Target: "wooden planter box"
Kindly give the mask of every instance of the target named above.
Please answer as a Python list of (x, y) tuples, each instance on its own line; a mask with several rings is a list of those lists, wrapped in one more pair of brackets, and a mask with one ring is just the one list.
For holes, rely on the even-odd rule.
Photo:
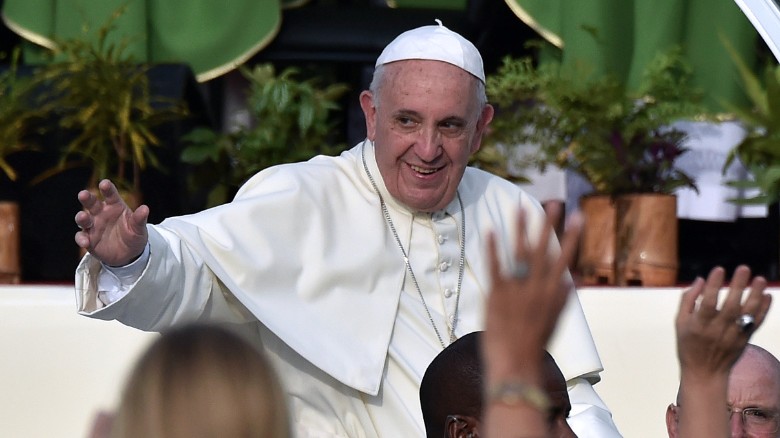
[(614, 197), (598, 195), (584, 197), (580, 204), (585, 222), (578, 260), (578, 268), (586, 285), (603, 284), (624, 286), (633, 285), (649, 287), (672, 286), (676, 284), (679, 264), (678, 255), (678, 224), (676, 210), (676, 197), (672, 195), (648, 194), (637, 194)]

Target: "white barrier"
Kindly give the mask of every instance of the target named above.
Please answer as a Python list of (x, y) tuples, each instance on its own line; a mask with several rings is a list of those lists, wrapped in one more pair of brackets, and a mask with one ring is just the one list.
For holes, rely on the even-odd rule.
[[(73, 286), (0, 286), (0, 437), (47, 438), (52, 437), (85, 438), (97, 410), (113, 408), (128, 371), (140, 353), (156, 335), (135, 330), (119, 323), (94, 320), (76, 315)], [(602, 288), (585, 288), (580, 290), (580, 297), (605, 367), (596, 389), (610, 408), (621, 432), (626, 438), (666, 437), (664, 419), (665, 407), (674, 400), (679, 374), (677, 362), (673, 323), (679, 302), (680, 289)], [(753, 341), (780, 356), (780, 304), (776, 303), (765, 324), (754, 337)], [(780, 289), (772, 289), (775, 299), (780, 299)]]

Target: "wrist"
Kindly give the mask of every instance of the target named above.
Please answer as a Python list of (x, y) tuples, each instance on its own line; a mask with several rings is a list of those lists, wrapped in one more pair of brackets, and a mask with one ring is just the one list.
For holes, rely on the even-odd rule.
[(487, 405), (498, 404), (512, 407), (524, 405), (529, 406), (541, 412), (546, 414), (550, 407), (550, 401), (548, 395), (540, 386), (525, 379), (513, 378), (500, 379), (490, 383), (486, 386), (485, 396), (484, 398)]

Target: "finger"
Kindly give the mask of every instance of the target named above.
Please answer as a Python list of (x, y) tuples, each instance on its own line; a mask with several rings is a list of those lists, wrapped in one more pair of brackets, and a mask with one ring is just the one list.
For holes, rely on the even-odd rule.
[(574, 214), (567, 222), (564, 230), (564, 234), (561, 243), (561, 253), (554, 267), (555, 271), (558, 275), (562, 275), (575, 258), (583, 225), (583, 217), (579, 214)]
[(761, 298), (762, 298), (760, 304), (758, 308), (754, 313), (755, 317), (755, 327), (753, 332), (762, 325), (766, 318), (767, 314), (772, 302), (772, 295), (768, 294), (764, 294)]
[[(548, 252), (549, 243), (554, 229), (554, 222), (550, 215), (547, 215), (544, 222), (542, 232), (535, 248), (531, 250), (532, 267), (531, 274), (534, 277), (539, 277), (547, 275), (551, 279), (557, 281), (559, 277), (553, 277), (548, 275), (548, 271), (551, 261)], [(557, 221), (557, 213), (553, 212), (553, 215), (556, 216), (555, 220)]]
[(556, 225), (560, 220), (563, 213), (563, 209), (561, 205), (557, 203), (550, 203), (550, 205), (546, 207), (547, 217), (547, 221), (554, 230)]
[(87, 190), (83, 190), (78, 193), (77, 197), (83, 208), (92, 215), (97, 215), (102, 209), (102, 204), (96, 195), (91, 192)]
[(750, 291), (746, 300), (739, 314), (749, 314), (754, 316), (755, 322), (754, 330), (760, 326), (765, 317), (771, 302), (771, 296), (766, 292), (767, 282), (765, 278), (757, 275), (752, 281), (750, 287)]
[(554, 226), (557, 222), (558, 218), (557, 208), (551, 207), (552, 215), (548, 214), (546, 215), (539, 241), (534, 251), (535, 258), (539, 259), (543, 256), (546, 258), (548, 251), (548, 247), (551, 236), (554, 231)]
[(680, 309), (677, 315), (688, 315), (692, 313), (696, 310), (696, 301), (704, 290), (704, 279), (697, 276), (690, 288), (683, 293), (680, 299)]
[(94, 225), (94, 217), (90, 214), (84, 211), (79, 211), (75, 216), (75, 222), (81, 229), (86, 230), (90, 228)]
[(111, 181), (107, 179), (102, 179), (99, 184), (98, 187), (102, 196), (104, 200), (107, 204), (114, 204), (124, 202), (121, 197), (115, 185)]
[(144, 234), (146, 225), (148, 218), (149, 212), (149, 208), (145, 205), (140, 205), (131, 215), (131, 221), (130, 225), (133, 231), (137, 234)]
[(77, 194), (77, 198), (84, 208), (88, 208), (97, 201), (96, 197), (88, 190), (82, 190)]
[(89, 246), (90, 241), (89, 237), (87, 233), (83, 231), (78, 231), (75, 235), (74, 239), (76, 244), (81, 248), (83, 248), (87, 249)]
[(729, 285), (729, 291), (721, 309), (721, 314), (725, 317), (731, 319), (735, 318), (741, 313), (742, 301), (742, 297), (750, 279), (751, 273), (750, 269), (744, 265), (740, 265), (735, 270)]
[(490, 275), (493, 285), (497, 282), (501, 275), (500, 264), (497, 255), (497, 248), (496, 237), (494, 233), (490, 232), (487, 239), (487, 252)]
[(725, 276), (725, 270), (721, 267), (715, 267), (710, 272), (704, 285), (700, 300), (698, 313), (701, 317), (710, 319), (717, 315), (717, 303), (719, 292), (722, 287)]
[(515, 260), (520, 261), (524, 261), (528, 259), (527, 248), (528, 243), (526, 237), (526, 218), (524, 210), (521, 208), (517, 216), (517, 223), (515, 245)]

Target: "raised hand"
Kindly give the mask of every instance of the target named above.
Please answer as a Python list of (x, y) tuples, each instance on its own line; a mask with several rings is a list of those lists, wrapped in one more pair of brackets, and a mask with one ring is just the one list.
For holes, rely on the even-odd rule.
[[(524, 214), (520, 213), (517, 226), (517, 236), (514, 266), (510, 274), (503, 273), (497, 255), (495, 237), (490, 237), (488, 256), (492, 281), (491, 292), (487, 299), (486, 327), (482, 342), (486, 394), (484, 424), (481, 436), (505, 436), (508, 430), (522, 430), (526, 436), (550, 436), (549, 413), (537, 396), (542, 390), (542, 355), (573, 286), (567, 268), (573, 259), (582, 224), (577, 219), (566, 226), (559, 255), (548, 247), (554, 228), (561, 214), (560, 208), (551, 209), (536, 247), (530, 247), (527, 241), (527, 232)], [(520, 404), (508, 403), (493, 397), (505, 387), (519, 384), (526, 388), (535, 388), (536, 403), (524, 398)]]
[[(718, 294), (723, 285), (725, 274), (724, 269), (719, 267), (712, 269), (706, 281), (700, 278), (683, 294), (676, 322), (676, 327), (679, 359), (683, 371), (694, 373), (705, 379), (714, 374), (728, 374), (732, 366), (739, 357), (753, 332), (763, 323), (771, 302), (771, 295), (764, 293), (768, 282), (761, 276), (750, 279), (751, 273), (749, 268), (743, 265), (736, 269), (729, 286), (728, 294), (718, 310)], [(744, 331), (736, 320), (742, 315), (751, 315), (755, 323)], [(743, 301), (743, 293), (750, 285), (747, 298)]]
[(148, 239), (146, 227), (149, 210), (144, 204), (134, 211), (124, 202), (115, 186), (111, 181), (105, 179), (100, 182), (98, 186), (102, 199), (90, 191), (84, 190), (78, 193), (78, 199), (84, 209), (76, 214), (75, 219), (76, 224), (82, 229), (75, 234), (75, 241), (78, 246), (86, 249), (95, 257), (104, 263), (111, 266), (121, 266), (127, 264), (139, 256), (143, 251)]
[(560, 254), (554, 255), (548, 247), (552, 233), (561, 213), (560, 208), (551, 209), (536, 248), (529, 247), (524, 215), (521, 211), (518, 219), (515, 258), (515, 272), (508, 274), (502, 272), (496, 253), (495, 236), (490, 237), (488, 254), (492, 280), (492, 287), (487, 303), (486, 326), (483, 344), (484, 353), (495, 360), (486, 361), (494, 372), (503, 373), (517, 366), (516, 360), (525, 361), (534, 356), (541, 360), (542, 349), (545, 348), (554, 329), (559, 315), (573, 286), (566, 271), (574, 256), (581, 228), (581, 222), (577, 217), (567, 225), (562, 241)]
[[(719, 291), (723, 286), (725, 271), (719, 267), (713, 269), (705, 281), (699, 277), (691, 287), (683, 293), (676, 322), (677, 346), (681, 377), (678, 404), (677, 436), (684, 438), (729, 437), (729, 418), (726, 414), (728, 379), (731, 368), (741, 355), (753, 332), (763, 323), (771, 302), (771, 296), (765, 292), (766, 280), (760, 276), (750, 279), (751, 273), (747, 266), (739, 266), (735, 271), (725, 298), (719, 307)], [(747, 298), (743, 299), (744, 291), (749, 286)]]

